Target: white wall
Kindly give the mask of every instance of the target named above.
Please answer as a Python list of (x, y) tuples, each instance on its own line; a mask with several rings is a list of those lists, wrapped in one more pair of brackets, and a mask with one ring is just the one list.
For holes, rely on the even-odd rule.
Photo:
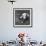
[[(46, 0), (17, 0), (15, 4), (14, 2), (14, 5), (13, 5), (6, 0), (0, 0), (0, 40), (12, 40), (10, 39), (15, 40), (19, 32), (24, 32), (30, 34), (32, 39), (35, 40), (40, 41), (41, 40), (45, 41), (43, 40), (46, 40)], [(31, 28), (14, 28), (13, 25), (13, 8), (33, 8), (33, 27)]]

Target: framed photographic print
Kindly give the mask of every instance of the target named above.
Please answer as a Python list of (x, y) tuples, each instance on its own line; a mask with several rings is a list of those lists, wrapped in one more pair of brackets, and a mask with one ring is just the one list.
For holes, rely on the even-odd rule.
[(13, 8), (13, 26), (16, 27), (32, 27), (32, 8)]

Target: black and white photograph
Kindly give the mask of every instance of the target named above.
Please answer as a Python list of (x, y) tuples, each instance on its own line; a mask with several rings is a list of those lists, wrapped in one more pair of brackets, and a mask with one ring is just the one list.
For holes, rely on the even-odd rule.
[(32, 8), (14, 8), (13, 11), (13, 26), (16, 27), (31, 27), (32, 25)]

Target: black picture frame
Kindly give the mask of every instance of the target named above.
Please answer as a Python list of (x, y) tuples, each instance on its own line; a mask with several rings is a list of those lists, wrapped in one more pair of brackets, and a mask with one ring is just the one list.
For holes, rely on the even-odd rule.
[[(13, 27), (32, 27), (33, 26), (33, 9), (32, 8), (13, 8)], [(25, 17), (26, 19), (23, 19), (23, 17), (20, 16), (26, 16), (26, 17)], [(25, 14), (25, 15), (24, 15)], [(28, 16), (28, 17), (27, 16)], [(26, 17), (27, 17), (27, 18)], [(20, 19), (21, 18), (21, 19)]]

